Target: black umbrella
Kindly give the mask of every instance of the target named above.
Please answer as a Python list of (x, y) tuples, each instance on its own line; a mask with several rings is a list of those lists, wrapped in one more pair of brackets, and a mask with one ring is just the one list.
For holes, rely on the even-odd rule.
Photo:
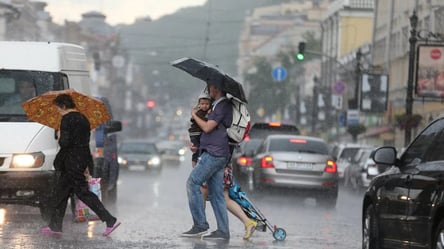
[(184, 57), (171, 62), (172, 65), (188, 73), (193, 76), (202, 80), (208, 83), (214, 84), (220, 87), (220, 89), (244, 102), (247, 103), (247, 101), (242, 85), (237, 81), (224, 72), (216, 66), (206, 62), (191, 58)]

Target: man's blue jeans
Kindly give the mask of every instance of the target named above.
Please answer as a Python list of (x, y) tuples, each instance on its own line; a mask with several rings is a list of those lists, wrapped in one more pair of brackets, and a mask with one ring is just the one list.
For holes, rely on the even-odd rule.
[(192, 171), (187, 181), (187, 191), (189, 206), (193, 220), (194, 226), (198, 228), (207, 229), (209, 228), (205, 213), (204, 201), (202, 196), (201, 187), (204, 182), (206, 182), (208, 186), (208, 196), (214, 212), (217, 223), (217, 230), (229, 235), (229, 229), (227, 209), (223, 193), (224, 189), (223, 182), (224, 167), (226, 166), (228, 159), (225, 157), (216, 157), (204, 152), (196, 165)]

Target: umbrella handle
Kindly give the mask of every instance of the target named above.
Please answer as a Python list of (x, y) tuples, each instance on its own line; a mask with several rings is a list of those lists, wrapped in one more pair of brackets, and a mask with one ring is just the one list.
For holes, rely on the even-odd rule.
[[(54, 91), (50, 91), (46, 92), (43, 94), (41, 95), (48, 95), (61, 94), (60, 91), (61, 90), (56, 90)], [(62, 90), (63, 92), (68, 93), (75, 92), (75, 90), (70, 88), (71, 89)]]

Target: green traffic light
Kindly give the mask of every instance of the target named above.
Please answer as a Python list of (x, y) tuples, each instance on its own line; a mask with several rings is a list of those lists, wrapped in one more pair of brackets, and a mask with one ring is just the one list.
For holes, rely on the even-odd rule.
[(298, 61), (303, 61), (305, 57), (304, 54), (300, 53), (297, 53), (296, 58)]

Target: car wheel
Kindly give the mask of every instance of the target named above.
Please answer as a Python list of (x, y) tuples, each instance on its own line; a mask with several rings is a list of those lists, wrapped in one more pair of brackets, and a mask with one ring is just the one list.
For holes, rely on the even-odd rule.
[(353, 176), (350, 176), (350, 179), (351, 187), (353, 190), (357, 190), (359, 185), (357, 177)]
[(349, 175), (347, 170), (344, 171), (343, 181), (343, 185), (344, 187), (348, 187), (349, 185), (350, 180), (349, 179)]
[(374, 207), (371, 203), (365, 211), (364, 222), (363, 220), (362, 229), (362, 248), (365, 249), (378, 249), (379, 247), (379, 234), (378, 227)]
[(250, 179), (248, 180), (249, 184), (249, 190), (252, 191), (257, 191), (255, 192), (262, 190), (263, 188), (262, 184), (260, 182), (260, 174), (257, 174), (253, 173), (249, 176), (251, 176), (251, 181)]
[(318, 204), (323, 207), (328, 208), (334, 209), (336, 207), (338, 194), (338, 188), (333, 189), (317, 197), (316, 200), (317, 204)]
[(435, 249), (444, 249), (444, 220), (441, 220), (435, 232), (432, 243), (432, 248)]

